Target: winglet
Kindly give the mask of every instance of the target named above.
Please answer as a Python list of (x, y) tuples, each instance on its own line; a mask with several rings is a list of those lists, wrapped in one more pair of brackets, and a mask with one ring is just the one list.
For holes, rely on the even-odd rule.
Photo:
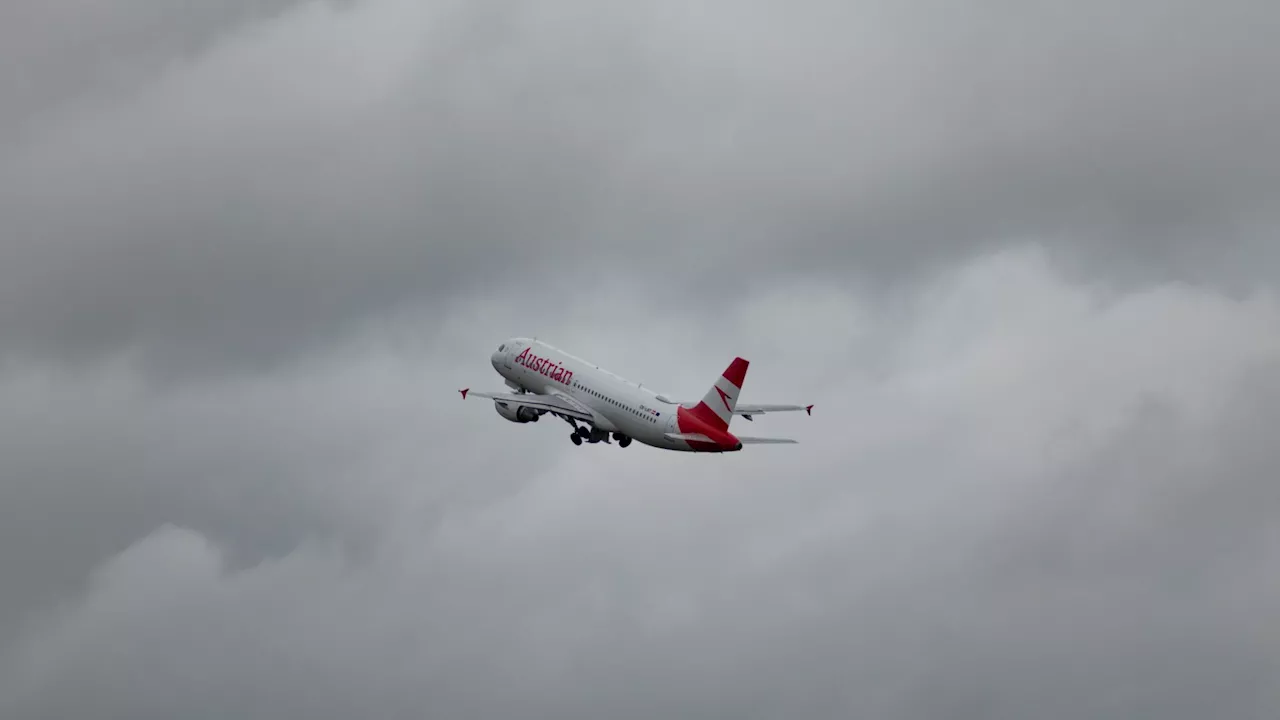
[(811, 411), (814, 406), (813, 404), (810, 404), (806, 406), (806, 413), (807, 415), (811, 415)]
[(465, 388), (460, 390), (459, 391), (463, 399), (465, 400), (468, 392), (469, 392), (469, 388)]

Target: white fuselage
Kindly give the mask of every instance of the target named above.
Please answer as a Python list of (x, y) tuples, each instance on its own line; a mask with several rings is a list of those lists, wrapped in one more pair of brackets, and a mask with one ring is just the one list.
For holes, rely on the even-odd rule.
[(664, 449), (689, 450), (687, 443), (666, 438), (663, 434), (676, 432), (679, 406), (636, 384), (586, 361), (540, 341), (522, 338), (505, 341), (491, 357), (492, 366), (513, 388), (539, 394), (564, 393), (591, 410), (596, 417), (595, 425), (602, 430), (624, 434), (637, 442)]

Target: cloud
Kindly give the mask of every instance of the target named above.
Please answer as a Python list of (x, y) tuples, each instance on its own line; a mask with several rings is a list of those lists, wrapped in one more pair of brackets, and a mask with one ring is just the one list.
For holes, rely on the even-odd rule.
[[(1012, 717), (1097, 715), (1259, 718), (1278, 701), (1269, 680), (1280, 667), (1272, 623), (1280, 588), (1268, 572), (1280, 551), (1271, 528), (1276, 454), (1268, 429), (1280, 408), (1280, 346), (1272, 332), (1280, 307), (1269, 293), (1238, 299), (1179, 284), (1111, 297), (1063, 279), (1041, 250), (1028, 248), (977, 259), (937, 279), (906, 308), (875, 307), (841, 291), (799, 287), (785, 311), (764, 294), (721, 333), (756, 340), (747, 391), (763, 401), (804, 393), (820, 402), (814, 417), (768, 421), (804, 441), (799, 450), (701, 459), (611, 447), (573, 448), (553, 428), (502, 424), (480, 405), (441, 406), (406, 390), (447, 382), (420, 379), (465, 372), (463, 362), (409, 357), (412, 343), (387, 356), (371, 344), (311, 376), (199, 396), (205, 402), (166, 400), (165, 426), (201, 425), (213, 445), (231, 446), (215, 429), (270, 439), (282, 458), (333, 465), (317, 452), (346, 432), (373, 422), (336, 451), (350, 469), (270, 471), (254, 449), (266, 497), (286, 491), (281, 511), (311, 518), (339, 512), (329, 534), (293, 534), (291, 549), (265, 559), (230, 562), (209, 532), (261, 531), (276, 521), (192, 496), (178, 505), (211, 513), (204, 532), (161, 524), (175, 511), (151, 514), (154, 531), (98, 566), (78, 600), (36, 615), (3, 654), (5, 716), (186, 715), (194, 707), (219, 716), (464, 716), (651, 717), (657, 714)], [(644, 357), (675, 393), (699, 390), (724, 361), (710, 340), (693, 355)], [(581, 335), (581, 317), (548, 330), (609, 367), (637, 326)], [(807, 348), (773, 344), (769, 334), (816, 312), (852, 319)], [(658, 348), (699, 325), (655, 320), (637, 327)], [(378, 523), (354, 554), (346, 542), (364, 517)], [(161, 465), (165, 481), (190, 488), (180, 464)], [(471, 450), (466, 438), (502, 445), (501, 454)]]
[[(17, 1), (0, 6), (0, 610), (0, 716), (218, 716), (677, 716), (1274, 717), (1277, 666), (1273, 433), (1280, 407), (1276, 288), (1280, 129), (1275, 7), (1246, 2), (976, 3), (582, 3), (236, 0), (198, 7), (141, 0), (102, 4)], [(736, 353), (753, 359), (747, 392), (758, 402), (816, 401), (815, 416), (759, 420), (803, 445), (712, 459), (568, 444), (566, 426), (513, 426), (455, 389), (494, 381), (485, 359), (503, 337), (534, 334), (675, 396), (696, 397)]]
[(85, 101), (102, 102), (114, 94), (127, 93), (149, 82), (173, 60), (199, 56), (223, 39), (296, 4), (295, 0), (240, 0), (186, 7), (155, 0), (119, 0), (108, 5), (90, 2), (45, 3), (38, 0), (13, 0), (0, 9), (0, 99), (0, 119), (9, 130), (32, 132), (42, 121), (73, 110)]
[[(1272, 80), (1274, 11), (1253, 3), (1204, 6), (1131, 0), (1095, 8), (1031, 3), (1016, 10), (812, 2), (782, 10), (764, 5), (600, 4), (420, 3), (374, 0), (362, 3), (238, 4), (182, 17), (137, 1), (111, 14), (99, 52), (145, 66), (124, 89), (99, 81), (65, 83), (42, 68), (68, 61), (84, 77), (90, 62), (11, 49), (26, 85), (69, 98), (41, 110), (41, 122), (0, 139), (0, 213), (7, 219), (0, 263), (0, 330), (5, 356), (82, 364), (134, 351), (157, 378), (262, 371), (322, 352), (384, 315), (427, 304), (441, 317), (480, 295), (539, 295), (548, 314), (591, 295), (566, 291), (605, 271), (649, 312), (671, 303), (715, 314), (776, 275), (843, 282), (884, 293), (971, 254), (1034, 236), (1093, 279), (1128, 287), (1178, 278), (1243, 293), (1272, 281), (1280, 94)], [(50, 26), (77, 38), (91, 17), (70, 15)], [(189, 46), (158, 40), (177, 21)], [(662, 283), (675, 293), (644, 294)]]

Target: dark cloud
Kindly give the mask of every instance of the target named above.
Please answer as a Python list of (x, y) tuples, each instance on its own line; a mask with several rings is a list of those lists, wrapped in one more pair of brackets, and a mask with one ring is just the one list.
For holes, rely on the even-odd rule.
[[(201, 9), (138, 1), (84, 7), (17, 2), (0, 16), (0, 606), (0, 716), (31, 717), (630, 716), (1273, 717), (1279, 705), (1274, 532), (1273, 428), (1280, 405), (1280, 309), (1276, 304), (1280, 92), (1273, 81), (1277, 11), (1257, 3), (920, 4), (435, 3), (371, 0), (358, 3), (234, 2)], [(676, 396), (697, 395), (735, 353), (753, 359), (748, 394), (762, 402), (818, 401), (814, 418), (768, 418), (769, 433), (801, 437), (802, 446), (714, 459), (568, 445), (565, 428), (512, 426), (454, 390), (494, 382), (486, 360), (497, 341), (532, 333)]]
[[(531, 285), (537, 274), (590, 275), (599, 261), (659, 274), (679, 289), (671, 303), (691, 304), (711, 285), (726, 299), (744, 282), (759, 282), (762, 265), (798, 276), (821, 272), (881, 288), (979, 249), (1033, 236), (1050, 242), (1088, 275), (1131, 283), (1177, 278), (1241, 288), (1272, 281), (1280, 91), (1273, 82), (1275, 11), (1253, 3), (1208, 7), (1131, 0), (1092, 10), (1035, 3), (1016, 9), (819, 4), (694, 11), (675, 4), (507, 6), (382, 2), (296, 5), (246, 27), (235, 24), (260, 6), (233, 5), (210, 16), (182, 15), (179, 36), (207, 38), (184, 56), (173, 55), (174, 40), (100, 45), (129, 59), (168, 51), (170, 60), (125, 93), (89, 93), (3, 147), (4, 293), (0, 326), (6, 354), (79, 360), (137, 347), (158, 370), (187, 374), (295, 359), (390, 309)], [(115, 22), (123, 27), (165, 27), (170, 14), (139, 6)], [(18, 59), (38, 86), (42, 61)], [(615, 282), (647, 283), (643, 276), (619, 272)], [(57, 28), (82, 27), (71, 14)]]
[[(279, 13), (300, 0), (230, 0), (226, 2), (184, 5), (155, 0), (118, 0), (110, 4), (70, 0), (53, 4), (37, 0), (12, 0), (0, 9), (0, 124), (14, 130), (33, 131), (53, 114), (69, 111), (83, 100), (109, 100), (112, 94), (136, 91), (171, 64), (196, 58), (226, 36)], [(14, 139), (0, 132), (0, 141), (6, 145)]]

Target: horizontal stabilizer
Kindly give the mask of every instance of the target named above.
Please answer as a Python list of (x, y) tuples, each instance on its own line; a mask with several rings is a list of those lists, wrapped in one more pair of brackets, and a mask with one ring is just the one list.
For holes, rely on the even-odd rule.
[[(796, 444), (799, 442), (793, 439), (781, 438), (747, 437), (738, 436), (737, 440), (744, 444)], [(707, 435), (699, 433), (665, 433), (664, 435), (667, 439), (684, 441), (689, 442), (700, 442), (707, 443), (714, 442)]]
[[(748, 420), (754, 420), (755, 415), (780, 412), (803, 411), (811, 415), (814, 404), (736, 404), (730, 413), (741, 416)], [(672, 401), (664, 396), (658, 396), (658, 400), (688, 408), (695, 408), (697, 403), (691, 401), (681, 402)]]
[(805, 410), (811, 414), (812, 404), (808, 405), (790, 404), (762, 404), (750, 405), (744, 404), (735, 408), (735, 412), (740, 414), (744, 413), (761, 414), (772, 412), (795, 411)]
[(699, 442), (710, 443), (714, 442), (711, 438), (704, 434), (698, 433), (664, 433), (664, 437), (670, 440), (674, 440), (690, 442)]

